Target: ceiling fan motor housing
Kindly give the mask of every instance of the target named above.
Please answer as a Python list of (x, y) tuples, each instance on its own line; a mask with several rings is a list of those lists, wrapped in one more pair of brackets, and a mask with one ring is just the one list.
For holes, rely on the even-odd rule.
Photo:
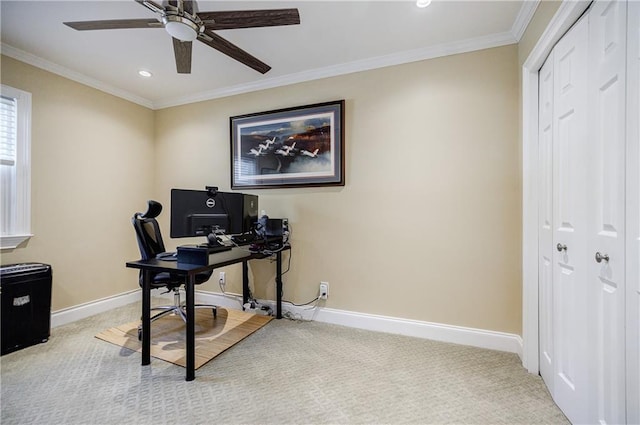
[(194, 41), (200, 31), (200, 27), (196, 23), (185, 17), (176, 15), (164, 15), (162, 20), (166, 30), (171, 36), (182, 41)]
[(167, 32), (173, 37), (183, 41), (193, 41), (197, 38), (198, 34), (204, 31), (204, 26), (201, 20), (196, 15), (192, 15), (183, 10), (169, 6), (165, 10), (162, 16), (162, 21)]

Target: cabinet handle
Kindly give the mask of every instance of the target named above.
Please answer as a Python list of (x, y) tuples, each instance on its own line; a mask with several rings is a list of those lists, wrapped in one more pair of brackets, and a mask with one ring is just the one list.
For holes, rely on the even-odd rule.
[(558, 243), (556, 247), (558, 251), (558, 252), (562, 252), (564, 249), (565, 253), (567, 250), (567, 246), (560, 243)]
[(605, 262), (609, 262), (609, 258), (608, 254), (601, 254), (600, 252), (596, 252), (595, 257), (596, 262), (600, 263), (604, 260)]

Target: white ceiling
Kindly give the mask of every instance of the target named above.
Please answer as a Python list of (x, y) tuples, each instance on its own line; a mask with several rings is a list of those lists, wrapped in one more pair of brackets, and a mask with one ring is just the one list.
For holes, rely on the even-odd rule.
[[(197, 1), (197, 11), (299, 8), (301, 25), (217, 31), (220, 35), (270, 65), (273, 69), (263, 75), (197, 41), (193, 43), (192, 73), (186, 75), (176, 73), (171, 38), (163, 29), (126, 29), (77, 32), (61, 23), (68, 21), (143, 18), (156, 18), (152, 12), (134, 1), (13, 1), (1, 0), (0, 4), (2, 53), (154, 109), (304, 81), (468, 51), (514, 43), (518, 41), (538, 4), (537, 0), (515, 1), (437, 1), (423, 9), (416, 7), (415, 0), (377, 1)], [(153, 72), (153, 78), (144, 79), (136, 73), (140, 68)]]

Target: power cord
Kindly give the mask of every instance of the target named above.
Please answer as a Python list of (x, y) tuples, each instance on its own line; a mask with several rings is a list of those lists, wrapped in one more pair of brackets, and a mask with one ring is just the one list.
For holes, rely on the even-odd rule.
[[(298, 304), (285, 300), (281, 302), (297, 307), (304, 307), (316, 303), (304, 311), (316, 310), (312, 319), (304, 319), (302, 315), (288, 311), (283, 311), (283, 317), (291, 320), (303, 322), (313, 321), (322, 296), (322, 294), (307, 302)], [(262, 255), (269, 256), (274, 256), (279, 252), (283, 252), (285, 248), (290, 247), (289, 243), (293, 230), (291, 225), (287, 222), (287, 229), (283, 234), (283, 238), (282, 245), (276, 249), (263, 249), (259, 251)], [(253, 310), (257, 305), (263, 310), (267, 311), (270, 316), (273, 313), (270, 307), (262, 304), (252, 296), (250, 287), (249, 292), (248, 303)], [(246, 304), (242, 304), (241, 296), (237, 295), (230, 295), (226, 293), (222, 284), (221, 278), (219, 284), (222, 294), (227, 297), (232, 298), (239, 302), (244, 311)], [(291, 268), (292, 250), (289, 248), (289, 256), (286, 270), (282, 272), (282, 276), (289, 272)], [(236, 247), (251, 252), (255, 252), (255, 250), (248, 249), (244, 246), (238, 245), (230, 236), (228, 241)], [(284, 291), (284, 286), (280, 296), (282, 296)], [(264, 242), (267, 243), (266, 239)]]
[(296, 322), (311, 322), (314, 320), (308, 319), (304, 319), (302, 315), (300, 314), (296, 314), (289, 311), (286, 311), (282, 313), (282, 317)]
[[(266, 235), (260, 235), (260, 230), (263, 225), (258, 222), (254, 231), (257, 236), (262, 236), (262, 240), (255, 239), (254, 248), (254, 252), (259, 252), (263, 255), (268, 256), (284, 251), (288, 247), (292, 232), (292, 227), (287, 220), (286, 230), (284, 231), (282, 236), (282, 240), (278, 247), (273, 249), (267, 248), (263, 248), (265, 247), (269, 247), (270, 243)], [(264, 247), (258, 249), (261, 243)]]
[(297, 305), (287, 301), (286, 302), (293, 305), (298, 306), (302, 306), (310, 304), (314, 302), (316, 304), (312, 307), (304, 309), (304, 311), (313, 311), (312, 317), (308, 319), (305, 319), (302, 314), (298, 313), (294, 313), (290, 311), (284, 311), (282, 314), (283, 317), (289, 319), (293, 321), (302, 322), (310, 322), (315, 321), (319, 309), (318, 309), (321, 298), (317, 297), (316, 299), (304, 304)]
[(223, 285), (222, 280), (222, 278), (220, 278), (218, 283), (222, 294), (224, 297), (232, 299), (236, 301), (240, 304), (240, 307), (243, 307), (242, 298), (242, 296), (235, 294), (230, 294), (226, 293), (225, 289), (225, 285)]
[(308, 302), (301, 304), (296, 304), (290, 301), (284, 300), (282, 302), (290, 304), (294, 306), (299, 307), (306, 306), (320, 300), (321, 298), (321, 296), (319, 296), (314, 299)]

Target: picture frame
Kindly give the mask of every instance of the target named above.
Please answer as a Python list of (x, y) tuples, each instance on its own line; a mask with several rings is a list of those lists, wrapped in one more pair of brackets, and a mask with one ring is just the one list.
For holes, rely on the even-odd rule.
[(328, 102), (230, 117), (231, 167), (231, 189), (308, 187), (319, 186), (344, 186), (345, 163), (344, 159), (344, 100)]

